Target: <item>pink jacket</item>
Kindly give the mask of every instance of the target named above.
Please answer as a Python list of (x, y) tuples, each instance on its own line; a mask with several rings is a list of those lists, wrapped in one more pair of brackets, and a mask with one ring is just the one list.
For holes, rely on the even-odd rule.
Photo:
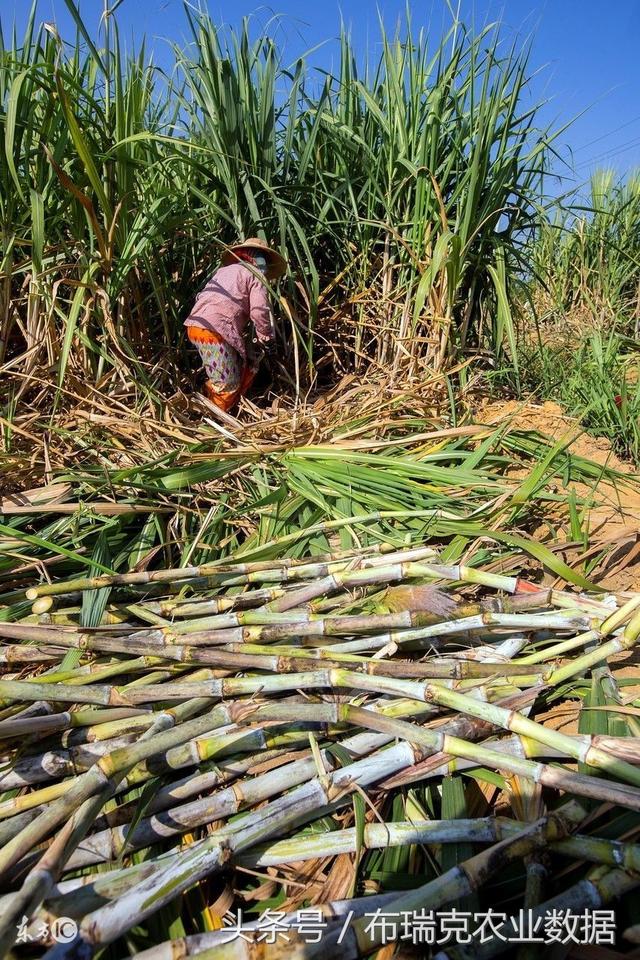
[(185, 321), (185, 327), (197, 327), (214, 331), (239, 352), (243, 358), (247, 358), (246, 336), (248, 323), (252, 321), (259, 342), (264, 343), (274, 338), (273, 323), (266, 286), (248, 269), (238, 262), (218, 269), (197, 297), (191, 312)]

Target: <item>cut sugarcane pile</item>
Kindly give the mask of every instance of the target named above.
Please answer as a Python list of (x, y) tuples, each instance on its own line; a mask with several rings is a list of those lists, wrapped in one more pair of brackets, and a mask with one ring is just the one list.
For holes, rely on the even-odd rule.
[[(34, 612), (18, 623), (0, 623), (2, 760), (0, 812), (1, 942), (8, 951), (24, 917), (32, 929), (59, 916), (77, 920), (78, 938), (55, 947), (55, 956), (83, 956), (122, 937), (120, 955), (149, 943), (148, 958), (176, 957), (176, 944), (159, 944), (145, 922), (194, 888), (206, 912), (217, 890), (228, 890), (225, 909), (244, 904), (246, 877), (259, 877), (289, 893), (296, 868), (304, 884), (306, 864), (347, 856), (350, 867), (348, 900), (332, 904), (317, 893), (297, 901), (322, 907), (327, 918), (321, 942), (314, 946), (294, 924), (294, 911), (283, 911), (287, 957), (368, 955), (383, 944), (383, 933), (364, 917), (378, 906), (391, 914), (440, 909), (481, 892), (507, 869), (520, 879), (524, 898), (507, 904), (513, 913), (526, 902), (538, 916), (564, 903), (578, 910), (609, 904), (639, 884), (640, 847), (598, 835), (603, 810), (640, 811), (639, 723), (622, 694), (610, 665), (640, 636), (640, 599), (544, 589), (516, 576), (443, 563), (432, 547), (417, 546), (397, 553), (381, 546), (306, 560), (231, 563), (54, 582), (26, 591)], [(461, 772), (484, 784), (497, 781), (520, 800), (521, 817), (432, 816), (417, 800), (416, 786), (438, 796)], [(561, 733), (534, 719), (554, 698), (588, 695), (596, 685), (607, 705), (620, 711), (617, 736)], [(357, 870), (369, 850), (408, 852), (405, 889), (362, 883)], [(231, 934), (210, 927), (179, 946), (185, 956), (220, 947)], [(264, 936), (250, 923), (222, 956), (254, 957)], [(543, 855), (582, 865), (582, 872), (540, 885)], [(78, 599), (102, 591), (99, 627), (79, 627)], [(509, 946), (497, 937), (475, 951), (485, 958)], [(446, 853), (470, 846), (461, 869)]]

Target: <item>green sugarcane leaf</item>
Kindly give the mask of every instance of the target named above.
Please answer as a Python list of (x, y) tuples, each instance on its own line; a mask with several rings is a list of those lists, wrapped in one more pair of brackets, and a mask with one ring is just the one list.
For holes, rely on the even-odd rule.
[(14, 185), (22, 202), (26, 203), (25, 197), (15, 164), (16, 132), (17, 115), (22, 86), (29, 73), (25, 70), (19, 73), (12, 82), (7, 101), (4, 128), (5, 126), (4, 149), (7, 166)]
[[(84, 590), (82, 594), (82, 603), (80, 621), (82, 627), (94, 628), (100, 626), (111, 592), (111, 587), (104, 587), (97, 590)], [(105, 528), (99, 534), (92, 556), (91, 575), (97, 575), (101, 570), (112, 567), (112, 558), (110, 545), (111, 529)]]
[[(465, 782), (460, 775), (444, 777), (442, 783), (442, 799), (441, 812), (443, 820), (464, 819), (468, 817), (468, 812), (465, 791)], [(441, 865), (444, 872), (471, 858), (475, 852), (473, 844), (469, 843), (459, 842), (452, 844), (443, 844), (441, 855)], [(471, 912), (476, 912), (479, 907), (479, 899), (474, 893), (461, 899), (460, 903), (461, 909)]]
[(503, 247), (499, 247), (496, 252), (496, 265), (487, 264), (487, 270), (493, 281), (497, 300), (496, 323), (496, 336), (495, 341), (496, 347), (500, 350), (505, 338), (509, 344), (510, 360), (513, 365), (517, 382), (519, 383), (518, 354), (515, 328), (507, 288), (506, 270)]
[(356, 791), (353, 795), (352, 799), (354, 812), (356, 835), (356, 846), (353, 867), (353, 879), (349, 896), (351, 898), (356, 896), (358, 882), (359, 868), (364, 848), (365, 831), (366, 821), (366, 806), (363, 797)]
[(32, 545), (51, 553), (56, 556), (63, 556), (75, 561), (83, 566), (90, 567), (94, 565), (102, 573), (112, 575), (116, 571), (98, 564), (94, 564), (91, 559), (66, 548), (59, 544), (34, 535), (28, 534), (24, 532), (0, 523), (0, 534), (5, 534), (9, 536), (14, 537), (22, 542)]
[(517, 503), (527, 503), (533, 499), (544, 482), (545, 477), (549, 468), (555, 459), (570, 446), (574, 438), (562, 438), (553, 445), (541, 461), (536, 465), (527, 478), (519, 487), (512, 497), (512, 502)]
[[(629, 706), (613, 704), (601, 704), (585, 703), (581, 708), (581, 712), (599, 711), (603, 711), (615, 713), (623, 715), (636, 717), (640, 716), (640, 708)], [(586, 729), (580, 732), (595, 732)]]
[(34, 270), (38, 275), (43, 271), (43, 256), (45, 237), (44, 210), (44, 203), (42, 195), (34, 189), (30, 190), (31, 207), (32, 229), (32, 259)]
[(461, 775), (475, 780), (480, 783), (488, 783), (500, 790), (506, 790), (506, 779), (494, 771), (487, 768), (477, 767), (478, 768), (468, 769), (461, 771)]
[(78, 30), (96, 62), (100, 68), (101, 72), (105, 74), (105, 66), (100, 55), (97, 50), (82, 18), (74, 0), (65, 0), (66, 6)]
[(59, 73), (56, 77), (56, 87), (61, 106), (75, 147), (81, 160), (88, 179), (99, 201), (106, 224), (110, 226), (113, 219), (113, 210), (105, 192), (103, 179), (99, 174), (95, 164), (92, 152), (88, 146), (61, 80)]
[(64, 336), (58, 364), (57, 386), (59, 392), (63, 384), (79, 316), (85, 301), (87, 291), (90, 286), (92, 278), (97, 269), (97, 264), (92, 264), (86, 270), (80, 283), (77, 288), (73, 298), (70, 311), (66, 320)]
[[(598, 712), (596, 708), (604, 706), (604, 696), (598, 675), (594, 675), (591, 679), (590, 687), (583, 701), (578, 722), (578, 730), (580, 734), (595, 735), (606, 735), (608, 731), (608, 718), (606, 713)], [(595, 771), (588, 764), (580, 763), (578, 767), (580, 773), (598, 776), (600, 771)]]
[(483, 534), (499, 541), (518, 548), (531, 555), (560, 578), (584, 589), (600, 593), (604, 592), (604, 588), (593, 583), (571, 568), (542, 543), (520, 536), (500, 531), (485, 530)]
[(121, 865), (128, 852), (128, 848), (129, 842), (139, 824), (156, 795), (159, 788), (166, 784), (168, 778), (164, 777), (155, 777), (150, 780), (144, 785), (139, 794), (135, 809), (126, 830), (123, 840), (118, 862)]

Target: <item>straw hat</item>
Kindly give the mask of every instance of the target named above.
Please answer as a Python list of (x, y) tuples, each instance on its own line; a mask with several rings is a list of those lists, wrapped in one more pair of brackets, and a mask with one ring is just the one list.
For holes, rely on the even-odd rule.
[(261, 239), (252, 237), (242, 242), (231, 246), (225, 250), (222, 259), (222, 265), (225, 266), (238, 261), (234, 254), (235, 251), (251, 249), (252, 250), (261, 251), (264, 255), (267, 262), (267, 275), (269, 279), (277, 279), (285, 273), (287, 268), (286, 262), (282, 256), (275, 250), (269, 246)]

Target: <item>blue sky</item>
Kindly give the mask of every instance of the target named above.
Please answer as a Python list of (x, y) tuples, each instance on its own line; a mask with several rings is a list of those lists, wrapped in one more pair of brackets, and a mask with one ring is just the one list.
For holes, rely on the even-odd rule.
[[(533, 96), (549, 98), (543, 117), (564, 124), (581, 113), (561, 141), (572, 151), (578, 179), (586, 179), (595, 166), (609, 166), (623, 174), (640, 164), (640, 0), (541, 0), (460, 0), (462, 19), (478, 26), (499, 19), (507, 36), (533, 38), (532, 65), (537, 71), (533, 81)], [(249, 0), (203, 0), (216, 22), (237, 25), (243, 16), (254, 15), (261, 25), (270, 22), (290, 58), (326, 40), (314, 54), (314, 63), (330, 68), (335, 61), (336, 39), (342, 18), (350, 29), (357, 48), (362, 54), (378, 40), (378, 8), (390, 28), (405, 11), (405, 0), (383, 0), (378, 4), (365, 0), (281, 0), (265, 5)], [(182, 0), (123, 0), (117, 15), (124, 39), (135, 38), (137, 43), (144, 33), (152, 42), (157, 62), (168, 63), (168, 40), (181, 42), (186, 36)], [(439, 35), (450, 20), (446, 0), (409, 0), (414, 28), (425, 26)], [(56, 22), (62, 35), (74, 35), (64, 0), (38, 0), (39, 19)], [(31, 0), (3, 0), (0, 16), (5, 32), (15, 18), (20, 29), (25, 23)], [(97, 29), (104, 0), (80, 0), (84, 20)]]

